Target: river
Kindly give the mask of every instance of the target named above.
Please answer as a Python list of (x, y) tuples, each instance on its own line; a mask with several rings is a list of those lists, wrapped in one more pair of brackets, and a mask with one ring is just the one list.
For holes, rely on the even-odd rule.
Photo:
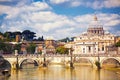
[(9, 78), (1, 79), (0, 80), (120, 80), (120, 74), (116, 73), (118, 72), (103, 69), (99, 70), (91, 68), (93, 67), (87, 66), (75, 66), (75, 68), (74, 69), (66, 68), (61, 65), (50, 65), (46, 68), (36, 68), (38, 67), (29, 68), (25, 67), (24, 69), (17, 70), (19, 71), (13, 70), (11, 72), (11, 76)]

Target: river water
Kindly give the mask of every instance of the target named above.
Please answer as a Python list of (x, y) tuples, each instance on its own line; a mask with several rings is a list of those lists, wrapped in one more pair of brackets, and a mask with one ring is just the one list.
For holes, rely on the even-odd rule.
[[(7, 77), (6, 80), (120, 80), (120, 75), (116, 72), (103, 69), (99, 70), (101, 71), (91, 68), (93, 67), (87, 66), (75, 66), (75, 68), (74, 69), (66, 68), (60, 65), (51, 65), (46, 68), (34, 68), (36, 67), (32, 68), (26, 68), (16, 71), (17, 70), (13, 70), (11, 71), (11, 75), (8, 79)], [(2, 80), (4, 80), (3, 78)]]

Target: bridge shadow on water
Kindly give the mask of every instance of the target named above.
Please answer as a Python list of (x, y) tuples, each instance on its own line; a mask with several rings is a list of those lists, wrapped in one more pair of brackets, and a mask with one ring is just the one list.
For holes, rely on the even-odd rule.
[(38, 67), (38, 63), (34, 60), (30, 59), (25, 59), (20, 65), (20, 69), (27, 68), (25, 69), (29, 68), (33, 68)]

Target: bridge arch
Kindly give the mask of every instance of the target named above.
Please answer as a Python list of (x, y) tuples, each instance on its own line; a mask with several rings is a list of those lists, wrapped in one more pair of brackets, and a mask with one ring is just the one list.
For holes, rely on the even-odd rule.
[(4, 59), (1, 63), (0, 68), (7, 69), (9, 69), (10, 70), (12, 66), (11, 65), (11, 64), (8, 60)]
[(20, 63), (19, 65), (21, 69), (24, 63), (25, 64), (26, 62), (26, 64), (31, 63), (35, 65), (33, 66), (38, 66), (39, 64), (37, 60), (31, 59), (23, 59)]
[(74, 63), (82, 63), (80, 62), (91, 64), (89, 65), (94, 66), (95, 62), (91, 59), (87, 57), (87, 58), (76, 57), (74, 60)]
[[(109, 65), (109, 67), (116, 67), (120, 66), (120, 59), (119, 59), (115, 57), (111, 57), (109, 58), (105, 58), (101, 60), (101, 67), (104, 67), (105, 63), (107, 65)], [(113, 64), (114, 62), (114, 66)]]

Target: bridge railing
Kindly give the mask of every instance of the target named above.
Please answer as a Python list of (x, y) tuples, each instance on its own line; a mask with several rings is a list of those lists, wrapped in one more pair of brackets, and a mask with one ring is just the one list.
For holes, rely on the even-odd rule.
[[(101, 53), (103, 54), (73, 54), (72, 56), (75, 57), (120, 57), (120, 54), (105, 54)], [(37, 54), (25, 54), (27, 55), (23, 54), (19, 54), (18, 57), (24, 58), (25, 57), (32, 57), (30, 58), (35, 57), (42, 57), (45, 55)], [(72, 55), (62, 54), (46, 54), (45, 56), (48, 57), (69, 57)], [(12, 54), (9, 54), (5, 55), (1, 55), (5, 58), (15, 58), (16, 56)]]
[(77, 58), (77, 56), (82, 57), (120, 57), (120, 54), (75, 54), (72, 56), (76, 56)]

